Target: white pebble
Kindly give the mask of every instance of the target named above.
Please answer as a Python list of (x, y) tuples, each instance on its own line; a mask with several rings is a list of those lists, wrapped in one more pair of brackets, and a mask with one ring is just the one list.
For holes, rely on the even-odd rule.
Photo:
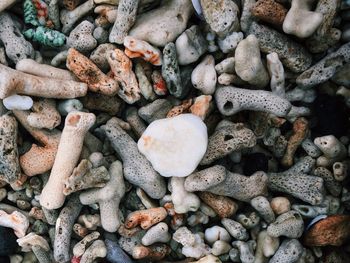
[(3, 99), (3, 103), (7, 110), (29, 110), (33, 106), (33, 102), (32, 98), (28, 96), (24, 96), (15, 94), (16, 95), (12, 95)]

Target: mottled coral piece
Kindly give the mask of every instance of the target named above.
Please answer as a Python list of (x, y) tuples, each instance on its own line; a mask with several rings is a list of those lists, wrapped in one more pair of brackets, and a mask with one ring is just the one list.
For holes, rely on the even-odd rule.
[(192, 103), (192, 99), (187, 99), (189, 100), (184, 100), (181, 105), (175, 106), (168, 112), (166, 117), (169, 118), (174, 117), (181, 114), (186, 113), (188, 113), (190, 106), (191, 108)]
[(35, 128), (41, 129), (43, 128), (52, 129), (56, 127), (60, 124), (61, 120), (61, 118), (60, 114), (57, 110), (56, 108), (56, 104), (55, 100), (49, 99), (41, 99), (43, 100), (35, 101), (32, 107), (32, 111), (27, 118), (28, 124)]
[(321, 220), (311, 227), (306, 234), (304, 238), (304, 244), (308, 246), (325, 246), (329, 245), (334, 246), (341, 246), (350, 236), (350, 215), (333, 215)]
[(147, 259), (153, 261), (158, 261), (162, 259), (171, 252), (171, 251), (170, 247), (165, 244), (156, 244), (147, 247), (139, 245), (134, 247), (132, 255), (134, 259)]
[(29, 221), (27, 217), (23, 214), (19, 212), (15, 211), (10, 214), (9, 214), (2, 210), (0, 210), (0, 225), (3, 226), (8, 227), (13, 229), (16, 236), (20, 238), (25, 236), (25, 234), (29, 226)]
[(113, 78), (118, 81), (120, 85), (120, 88), (118, 94), (121, 98), (127, 102), (127, 103), (132, 104), (139, 100), (141, 97), (140, 95), (141, 91), (138, 84), (136, 77), (132, 69), (132, 63), (131, 61), (122, 50), (118, 49), (114, 49), (116, 50), (106, 52), (106, 56), (109, 64), (110, 64)]
[(236, 202), (229, 198), (224, 196), (218, 195), (213, 194), (208, 192), (199, 192), (198, 195), (202, 201), (208, 205), (210, 207), (222, 218), (228, 218), (234, 215), (238, 209), (238, 205)]
[(296, 119), (293, 124), (293, 135), (289, 138), (287, 148), (285, 154), (282, 159), (281, 162), (283, 165), (289, 167), (293, 165), (293, 161), (294, 155), (298, 147), (306, 137), (308, 133), (308, 122), (305, 118), (301, 117), (297, 119)]
[(287, 9), (281, 4), (276, 1), (272, 0), (260, 0), (255, 3), (251, 10), (251, 14), (255, 16), (257, 18), (265, 22), (267, 22), (274, 25), (282, 26), (285, 17), (287, 13)]
[(0, 143), (0, 180), (4, 180), (8, 183), (12, 183), (19, 179), (21, 175), (20, 171), (18, 154), (17, 141), (17, 122), (15, 118), (11, 116), (7, 115), (2, 115), (4, 116), (0, 116), (0, 134), (1, 138)]
[(124, 46), (126, 47), (124, 51), (126, 55), (130, 58), (135, 58), (140, 57), (146, 61), (147, 61), (154, 65), (159, 66), (162, 64), (162, 56), (161, 51), (157, 48), (154, 47), (145, 41), (134, 38), (130, 36), (126, 36), (124, 40)]
[(74, 9), (80, 4), (81, 0), (63, 0), (63, 4), (66, 9), (70, 10), (70, 11)]
[(168, 91), (167, 89), (167, 85), (160, 72), (161, 71), (155, 70), (154, 69), (151, 76), (153, 84), (153, 89), (156, 94), (160, 96), (165, 95), (166, 95)]
[(90, 60), (82, 54), (73, 48), (70, 48), (68, 52), (67, 63), (67, 68), (71, 70), (81, 81), (86, 83), (91, 91), (95, 92), (99, 92), (105, 95), (111, 96), (115, 95), (118, 91), (118, 83), (114, 80), (106, 75)]
[(195, 98), (193, 104), (190, 108), (190, 112), (195, 115), (199, 117), (203, 120), (204, 120), (209, 113), (210, 112), (212, 97), (211, 95), (202, 95), (200, 96)]
[(157, 207), (159, 208), (153, 208), (145, 210), (141, 210), (130, 213), (125, 220), (125, 226), (128, 228), (132, 228), (140, 224), (141, 228), (146, 229), (150, 228), (151, 226), (156, 224), (162, 221), (167, 215), (167, 214), (166, 210), (162, 207)]

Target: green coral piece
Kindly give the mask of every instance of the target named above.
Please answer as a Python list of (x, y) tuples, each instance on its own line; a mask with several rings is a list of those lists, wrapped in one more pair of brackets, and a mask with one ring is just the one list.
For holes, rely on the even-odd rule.
[(34, 26), (38, 26), (40, 25), (38, 20), (37, 17), (37, 11), (35, 6), (32, 1), (33, 0), (25, 0), (23, 5), (24, 7), (24, 20), (26, 24), (30, 24)]
[(45, 45), (51, 47), (58, 47), (63, 46), (65, 42), (66, 36), (58, 31), (54, 30), (41, 26), (40, 26), (35, 29), (29, 29), (27, 30), (23, 33), (27, 38), (40, 43), (40, 44)]

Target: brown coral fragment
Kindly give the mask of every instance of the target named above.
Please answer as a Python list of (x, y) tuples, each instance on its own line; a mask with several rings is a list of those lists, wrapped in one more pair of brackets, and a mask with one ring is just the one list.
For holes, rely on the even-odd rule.
[(282, 26), (284, 20), (287, 13), (287, 9), (281, 4), (273, 0), (260, 0), (255, 3), (251, 10), (251, 14), (257, 18), (265, 22), (278, 26)]
[(238, 205), (236, 202), (229, 198), (224, 196), (217, 195), (207, 192), (199, 192), (197, 193), (200, 199), (209, 206), (222, 218), (229, 218), (235, 214), (238, 209)]
[(332, 215), (318, 222), (308, 231), (304, 237), (304, 244), (308, 246), (325, 246), (329, 245), (336, 246), (341, 246), (346, 240), (350, 238), (350, 215)]
[(67, 62), (66, 61), (67, 68), (73, 72), (77, 76), (79, 80), (87, 84), (90, 91), (101, 93), (105, 95), (111, 96), (115, 95), (118, 91), (119, 87), (117, 82), (103, 73), (93, 62), (75, 49), (71, 47), (68, 51)]
[(131, 228), (135, 227), (140, 224), (141, 228), (143, 229), (147, 229), (151, 227), (153, 225), (162, 221), (167, 215), (167, 211), (162, 207), (158, 207), (156, 208), (152, 208), (144, 210), (140, 210), (130, 213), (127, 217), (125, 221), (125, 227), (127, 228)]

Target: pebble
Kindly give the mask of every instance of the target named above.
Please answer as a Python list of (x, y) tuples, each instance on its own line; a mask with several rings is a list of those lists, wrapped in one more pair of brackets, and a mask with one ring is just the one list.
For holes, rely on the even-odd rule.
[(151, 163), (155, 170), (165, 177), (173, 177), (171, 176), (183, 177), (187, 176), (194, 171), (204, 155), (207, 149), (208, 139), (207, 131), (206, 127), (200, 118), (192, 114), (182, 114), (172, 118), (156, 120), (150, 124), (142, 135), (138, 142), (138, 149)]

